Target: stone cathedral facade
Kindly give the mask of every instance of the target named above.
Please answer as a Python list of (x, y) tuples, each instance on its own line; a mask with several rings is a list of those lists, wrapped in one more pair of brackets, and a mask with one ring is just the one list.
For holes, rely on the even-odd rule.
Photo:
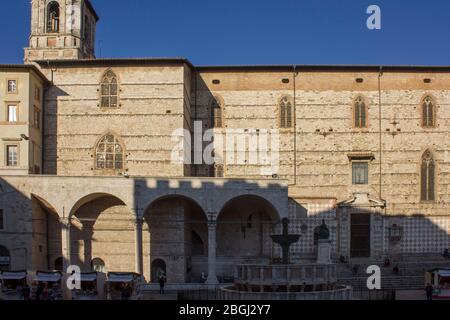
[[(86, 271), (137, 271), (152, 281), (159, 270), (165, 270), (170, 283), (227, 281), (233, 277), (233, 267), (240, 262), (277, 262), (281, 251), (271, 243), (270, 235), (280, 230), (280, 219), (289, 216), (291, 232), (301, 234), (301, 240), (292, 249), (291, 260), (306, 260), (315, 258), (317, 228), (324, 220), (330, 228), (334, 260), (382, 263), (386, 257), (399, 261), (406, 258), (431, 259), (450, 247), (450, 67), (378, 66), (194, 66), (185, 58), (95, 59), (95, 27), (99, 18), (89, 0), (33, 0), (30, 43), (25, 50), (25, 65), (0, 65), (0, 267), (4, 269), (53, 270), (77, 263)], [(195, 164), (173, 161), (173, 150), (178, 146), (186, 159), (190, 158), (195, 138), (178, 141), (173, 133), (180, 129), (193, 134), (196, 128), (204, 131), (211, 129), (215, 137), (235, 129), (250, 135), (268, 131), (278, 133), (277, 169), (262, 170), (260, 163), (227, 161), (228, 144), (223, 150), (223, 161)], [(248, 153), (252, 146), (249, 142), (239, 152)]]

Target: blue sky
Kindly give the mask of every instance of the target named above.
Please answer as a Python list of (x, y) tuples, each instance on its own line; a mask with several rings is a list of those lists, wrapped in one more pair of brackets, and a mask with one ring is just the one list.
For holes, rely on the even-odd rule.
[[(97, 30), (97, 57), (167, 57), (184, 56), (197, 65), (264, 64), (359, 64), (450, 65), (450, 0), (372, 0), (278, 0), (274, 1), (236, 0), (91, 0), (101, 18)], [(3, 45), (0, 51), (0, 63), (22, 63), (23, 49), (27, 44), (30, 26), (30, 0), (2, 1), (2, 10), (0, 14), (0, 35)], [(372, 4), (380, 5), (382, 13), (382, 30), (368, 30), (366, 26), (366, 8)]]

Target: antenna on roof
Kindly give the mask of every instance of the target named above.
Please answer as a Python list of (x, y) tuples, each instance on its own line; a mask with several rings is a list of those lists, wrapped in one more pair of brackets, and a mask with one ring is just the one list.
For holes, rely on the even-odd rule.
[(102, 56), (102, 40), (99, 40), (98, 42), (99, 54), (99, 58), (103, 57)]

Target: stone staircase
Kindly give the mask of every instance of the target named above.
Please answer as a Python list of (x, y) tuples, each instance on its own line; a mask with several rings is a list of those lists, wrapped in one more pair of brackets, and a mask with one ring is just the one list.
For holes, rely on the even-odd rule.
[[(425, 285), (425, 273), (431, 269), (440, 268), (450, 268), (450, 260), (436, 254), (415, 254), (405, 256), (392, 260), (389, 267), (384, 267), (384, 261), (373, 261), (360, 263), (356, 260), (346, 264), (338, 264), (337, 271), (337, 275), (340, 284), (352, 285), (357, 290), (367, 290), (366, 284), (368, 276), (366, 273), (367, 267), (371, 265), (378, 265), (381, 269), (381, 285), (383, 290), (414, 290), (423, 289)], [(397, 266), (399, 270), (398, 275), (393, 273), (394, 266)], [(353, 268), (354, 265), (358, 266), (358, 271), (354, 275)]]

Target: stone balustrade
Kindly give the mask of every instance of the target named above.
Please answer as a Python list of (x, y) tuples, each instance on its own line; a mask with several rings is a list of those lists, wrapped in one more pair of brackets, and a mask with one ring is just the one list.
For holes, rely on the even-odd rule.
[(301, 292), (257, 292), (239, 291), (232, 287), (221, 288), (218, 293), (220, 300), (252, 300), (254, 301), (285, 300), (353, 300), (353, 291), (351, 287), (343, 286), (338, 286), (335, 290), (325, 291)]
[(329, 284), (333, 284), (337, 282), (336, 265), (330, 264), (301, 264), (297, 265), (240, 265), (235, 268), (235, 283), (245, 285), (281, 286), (293, 286)]

